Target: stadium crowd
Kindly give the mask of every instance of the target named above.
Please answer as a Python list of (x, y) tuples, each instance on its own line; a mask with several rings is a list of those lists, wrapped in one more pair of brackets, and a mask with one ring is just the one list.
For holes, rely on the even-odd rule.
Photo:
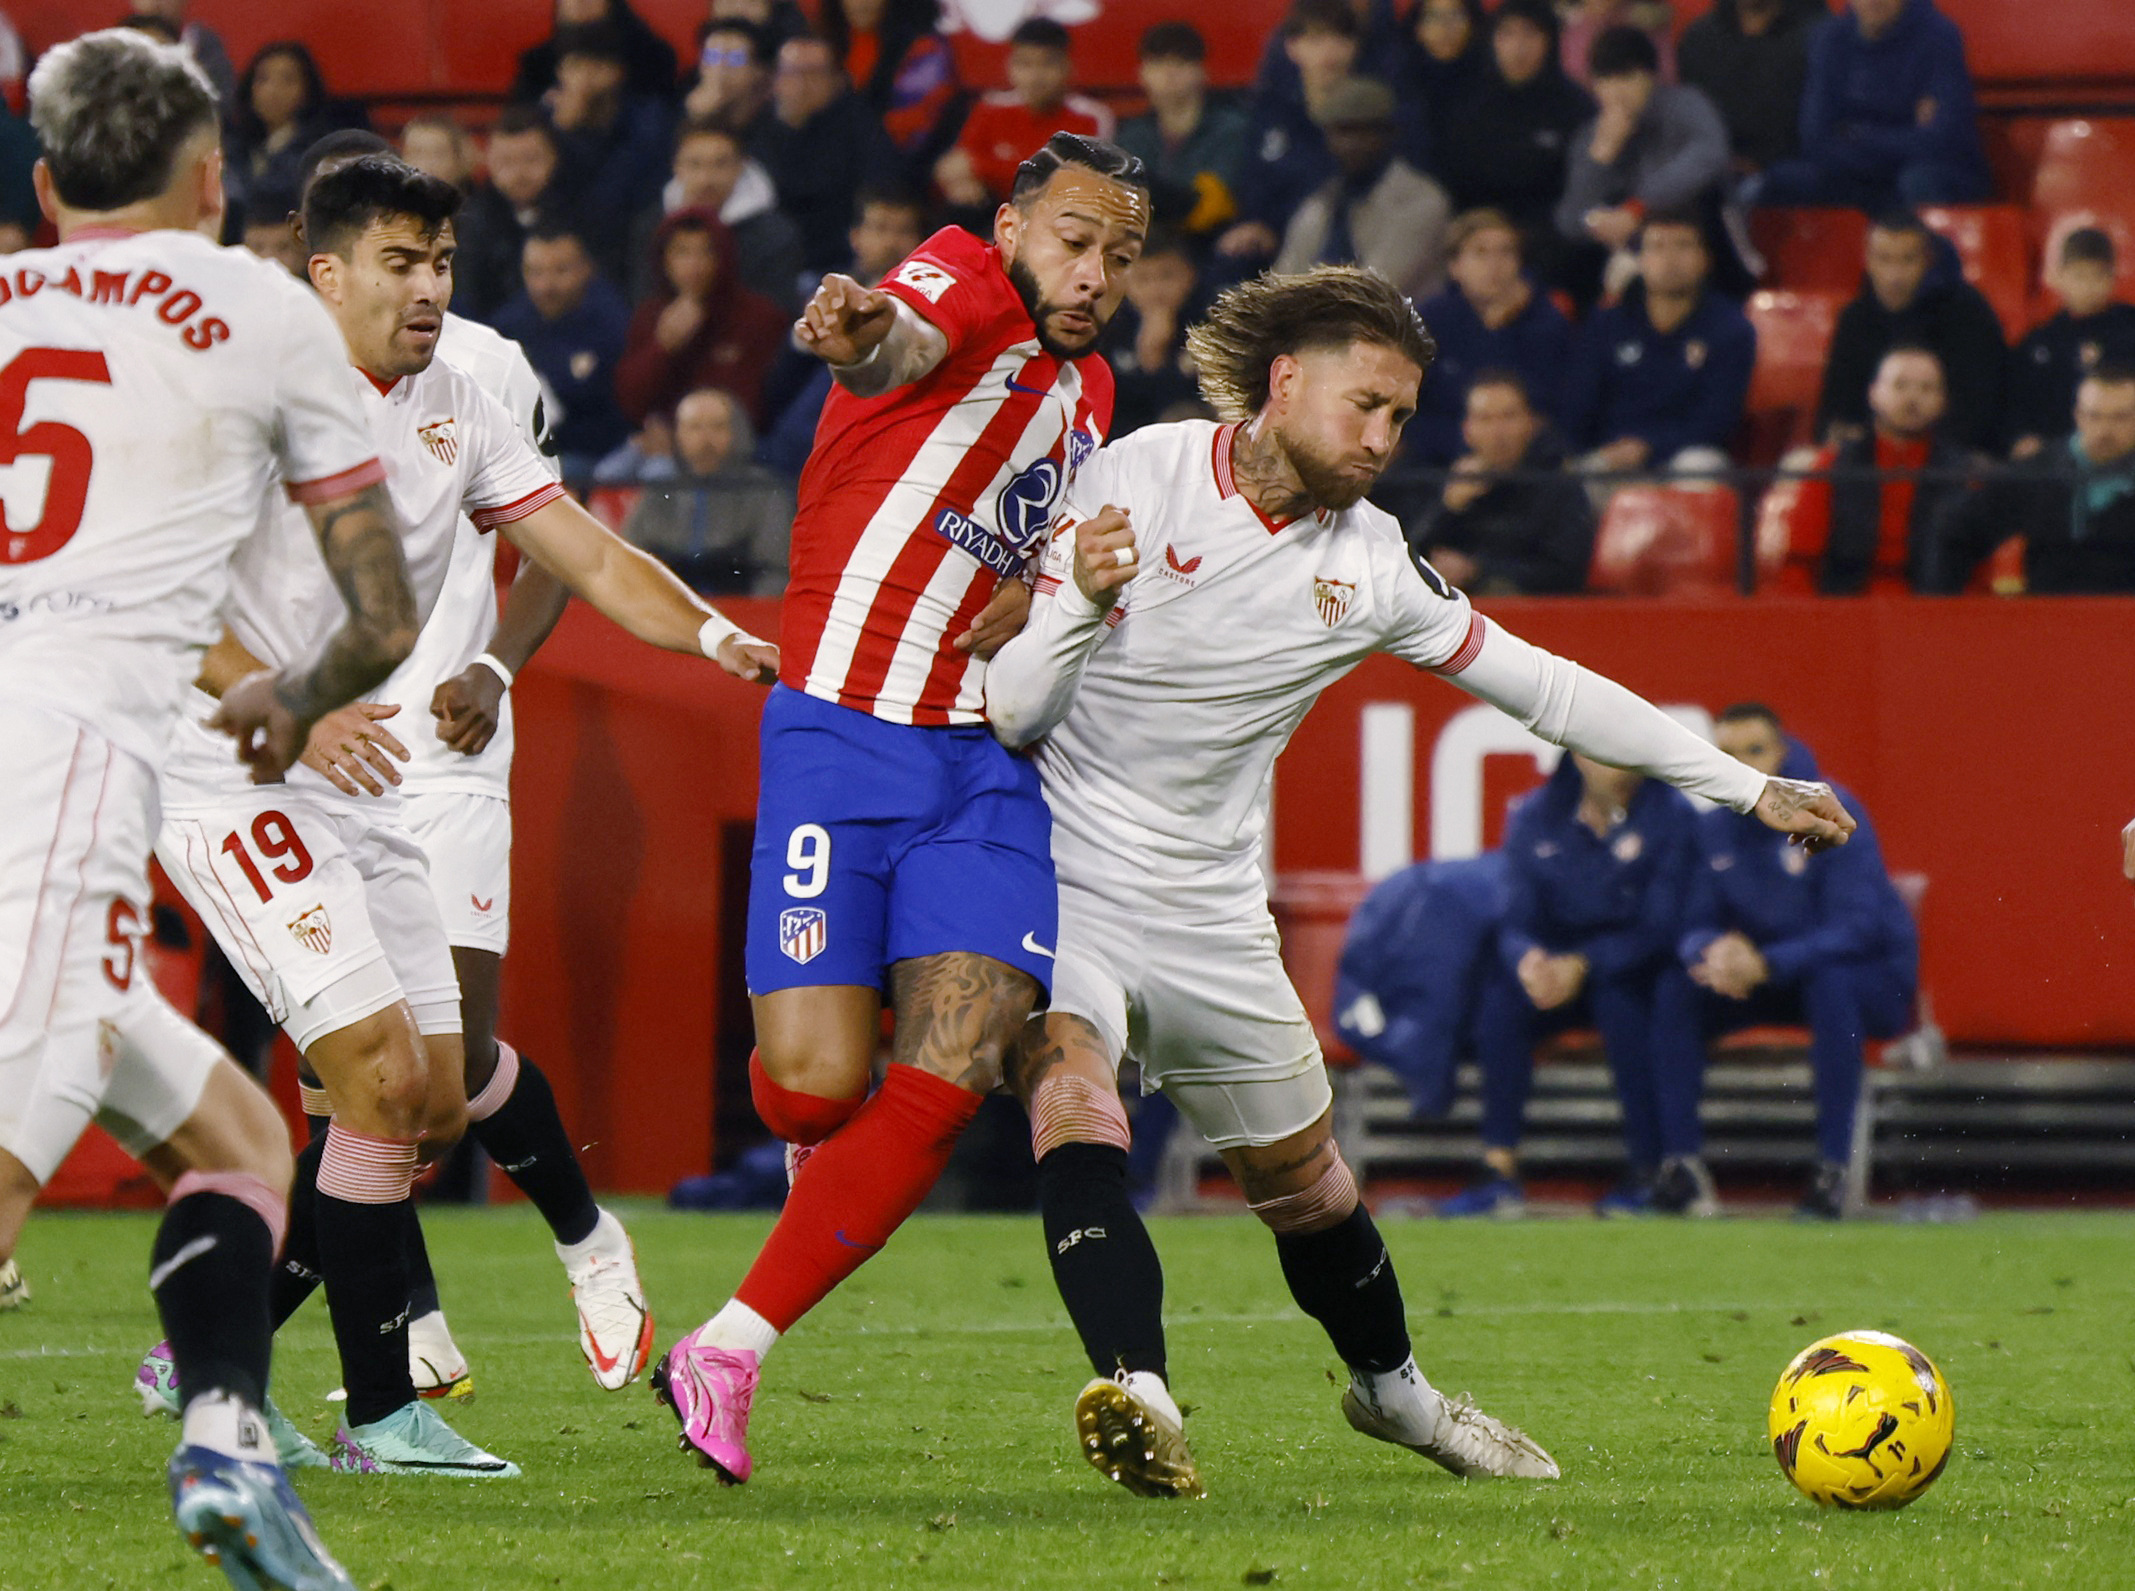
[[(522, 342), (549, 386), (565, 476), (612, 522), (708, 592), (776, 593), (786, 561), (779, 531), (830, 383), (789, 341), (790, 318), (827, 271), (874, 283), (938, 224), (985, 226), (1019, 158), (1057, 129), (1114, 136), (1155, 174), (1158, 227), (1105, 344), (1120, 381), (1116, 432), (1202, 410), (1184, 332), (1218, 290), (1263, 269), (1358, 261), (1386, 274), (1416, 299), (1440, 349), (1398, 469), (1381, 490), (1419, 548), (1480, 594), (1582, 592), (1613, 526), (1698, 525), (1724, 585), (1753, 522), (1758, 585), (1797, 591), (2135, 591), (2135, 306), (2118, 300), (2113, 230), (2080, 212), (2052, 230), (2044, 289), (1985, 296), (1966, 219), (1992, 192), (1961, 31), (1928, 0), (1723, 0), (1680, 31), (1664, 0), (1295, 0), (1247, 85), (1212, 84), (1203, 33), (1181, 19), (1145, 31), (1136, 92), (1078, 93), (1074, 37), (1043, 17), (1015, 29), (1001, 83), (966, 83), (932, 0), (712, 0), (686, 57), (621, 0), (556, 0), (552, 34), (524, 53), (502, 107), (426, 112), (392, 129), (406, 158), (463, 189), (454, 308)], [(302, 152), (324, 131), (368, 123), (298, 40), (269, 43), (239, 68), (183, 0), (144, 0), (129, 24), (186, 44), (225, 94), (229, 240), (296, 265), (288, 224)], [(0, 250), (36, 235), (19, 43), (0, 25)], [(1777, 402), (1805, 300), (1836, 314), (1811, 370), (1813, 401)], [(1858, 257), (1799, 282), (1799, 217), (1863, 217), (1832, 233)]]

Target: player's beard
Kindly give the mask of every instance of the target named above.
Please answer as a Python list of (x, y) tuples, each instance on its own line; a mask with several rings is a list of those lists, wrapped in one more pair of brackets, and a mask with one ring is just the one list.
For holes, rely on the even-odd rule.
[(1360, 476), (1345, 468), (1342, 462), (1318, 451), (1305, 441), (1278, 428), (1274, 434), (1306, 494), (1316, 509), (1339, 511), (1356, 506), (1377, 483), (1384, 468), (1373, 470), (1369, 476)]
[(1065, 362), (1085, 356), (1093, 350), (1105, 323), (1094, 305), (1082, 312), (1089, 315), (1095, 327), (1089, 339), (1080, 345), (1064, 344), (1048, 330), (1048, 319), (1065, 307), (1044, 300), (1041, 288), (1034, 275), (1021, 259), (1007, 263), (1006, 274), (1035, 326), (1040, 345), (1044, 352), (1057, 360)]

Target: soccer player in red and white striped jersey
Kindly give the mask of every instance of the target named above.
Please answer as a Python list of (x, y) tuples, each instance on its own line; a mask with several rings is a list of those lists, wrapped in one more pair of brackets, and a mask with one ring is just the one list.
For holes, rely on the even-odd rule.
[[(1000, 1078), (1004, 1053), (1049, 990), (1057, 915), (1050, 822), (1031, 763), (1007, 753), (984, 726), (984, 656), (1019, 624), (1029, 601), (1021, 579), (1071, 478), (1110, 427), (1113, 379), (1095, 347), (1146, 235), (1149, 198), (1139, 162), (1110, 145), (1059, 133), (1022, 166), (988, 244), (953, 229), (935, 235), (872, 291), (833, 275), (810, 304), (795, 333), (837, 376), (802, 482), (782, 631), (782, 679), (766, 706), (746, 959), (760, 1053), (751, 1073), (758, 1114), (790, 1145), (817, 1147), (797, 1175), (781, 1220), (732, 1301), (664, 1360), (653, 1383), (681, 1420), (684, 1446), (731, 1483), (747, 1479), (746, 1421), (763, 1353), (899, 1227), (937, 1179), (959, 1134)], [(867, 1096), (885, 986), (897, 1013), (894, 1056), (881, 1090)]]

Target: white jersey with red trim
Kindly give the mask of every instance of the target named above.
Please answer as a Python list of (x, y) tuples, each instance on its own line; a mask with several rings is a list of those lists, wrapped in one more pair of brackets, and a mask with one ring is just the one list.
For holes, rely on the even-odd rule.
[[(428, 622), (444, 583), (462, 513), (483, 533), (525, 516), (565, 495), (549, 467), (498, 401), (443, 359), (384, 388), (345, 361), (341, 378), (358, 394), (403, 532), (403, 550), (421, 621)], [(345, 606), (318, 552), (310, 525), (302, 514), (285, 510), (244, 545), (236, 561), (225, 620), (246, 651), (273, 667), (300, 665), (315, 657), (340, 624)], [(174, 737), (165, 767), (167, 804), (176, 807), (213, 801), (248, 777), (232, 758), (228, 741), (199, 727), (189, 712)], [(406, 713), (388, 724), (404, 743), (431, 728), (425, 693), (418, 723)], [(398, 700), (416, 690), (406, 661), (377, 693), (377, 700)], [(330, 791), (326, 781), (300, 766), (288, 774), (291, 785)], [(194, 691), (198, 718), (213, 710), (210, 700)]]
[[(497, 624), (496, 536), (480, 531), (465, 513), (459, 515), (443, 583), (414, 649), (377, 698), (403, 707), (390, 726), (412, 755), (402, 770), (404, 794), (450, 791), (508, 797), (515, 730), (510, 692), (501, 699), (497, 731), (483, 751), (472, 756), (451, 749), (438, 738), (429, 707), (437, 686), (463, 672), (489, 645)], [(462, 372), (477, 388), (499, 400), (527, 444), (540, 451), (546, 441), (547, 407), (543, 384), (518, 344), (487, 326), (447, 313), (436, 358)], [(543, 459), (553, 476), (553, 462)]]
[[(59, 247), (0, 256), (0, 454), (14, 467), (0, 472), (0, 679), (9, 698), (34, 701), (83, 723), (154, 767), (204, 648), (216, 638), (238, 546), (272, 514), (305, 515), (281, 502), (283, 489), (312, 502), (343, 495), (382, 478), (376, 447), (350, 383), (343, 340), (316, 297), (276, 266), (186, 232), (82, 229)], [(307, 526), (307, 557), (322, 581), (327, 577)]]
[(1196, 420), (1145, 428), (1100, 450), (1078, 473), (1048, 546), (1037, 588), (1042, 602), (1072, 583), (1073, 527), (1109, 503), (1129, 510), (1141, 568), (1105, 620), (1110, 631), (1084, 665), (1070, 710), (1036, 749), (1065, 877), (1099, 892), (1160, 893), (1172, 911), (1265, 894), (1260, 860), (1274, 761), (1321, 692), (1375, 652), (1388, 652), (1424, 668), (1457, 673), (1480, 645), (1484, 625), (1463, 595), (1411, 558), (1397, 522), (1370, 503), (1277, 525), (1237, 491), (1229, 470), (1236, 427)]

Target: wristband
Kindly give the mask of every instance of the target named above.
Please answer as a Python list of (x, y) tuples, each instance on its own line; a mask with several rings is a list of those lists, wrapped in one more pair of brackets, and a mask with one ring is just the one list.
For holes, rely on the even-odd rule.
[(737, 639), (746, 644), (762, 645), (767, 644), (716, 612), (705, 620), (698, 633), (699, 648), (705, 657), (716, 661), (721, 646), (729, 639)]
[(514, 685), (514, 673), (493, 654), (486, 651), (476, 657), (471, 666), (482, 666), (494, 673), (507, 691)]

